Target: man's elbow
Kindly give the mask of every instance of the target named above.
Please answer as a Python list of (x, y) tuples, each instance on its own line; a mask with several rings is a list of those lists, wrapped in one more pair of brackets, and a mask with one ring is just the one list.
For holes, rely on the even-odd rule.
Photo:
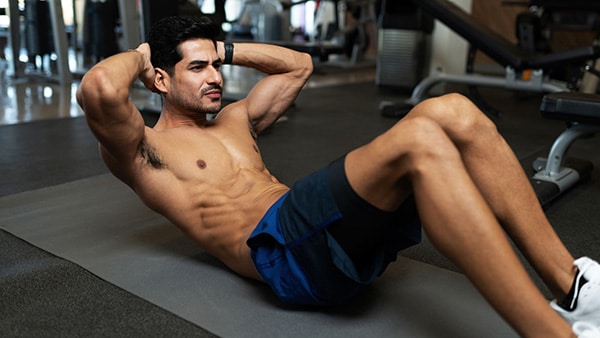
[(98, 105), (103, 102), (107, 102), (115, 100), (118, 96), (118, 92), (109, 79), (108, 74), (100, 67), (95, 67), (85, 74), (82, 79), (76, 94), (76, 98), (80, 106), (85, 110), (85, 106), (91, 104)]
[(100, 74), (93, 68), (85, 73), (81, 80), (81, 81), (76, 93), (76, 97), (79, 105), (83, 107), (86, 101), (91, 100), (89, 99), (95, 95), (93, 94), (97, 92)]
[(311, 75), (313, 71), (314, 66), (313, 65), (312, 57), (310, 54), (306, 53), (299, 53), (300, 55), (298, 59), (298, 70), (299, 76), (305, 80), (306, 81)]

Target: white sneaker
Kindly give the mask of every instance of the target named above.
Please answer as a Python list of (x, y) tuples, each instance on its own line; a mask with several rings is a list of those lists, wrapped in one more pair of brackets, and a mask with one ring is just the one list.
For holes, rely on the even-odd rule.
[[(574, 264), (579, 270), (579, 274), (583, 276), (588, 282), (580, 289), (578, 294), (574, 297), (576, 304), (574, 311), (568, 311), (559, 306), (554, 299), (551, 303), (552, 308), (557, 312), (572, 325), (578, 322), (585, 322), (593, 326), (597, 331), (600, 326), (600, 265), (595, 261), (587, 257), (583, 257), (575, 260)], [(580, 279), (576, 278), (577, 282)]]
[(587, 322), (577, 322), (573, 324), (573, 331), (577, 336), (579, 338), (600, 338), (600, 329), (597, 327)]

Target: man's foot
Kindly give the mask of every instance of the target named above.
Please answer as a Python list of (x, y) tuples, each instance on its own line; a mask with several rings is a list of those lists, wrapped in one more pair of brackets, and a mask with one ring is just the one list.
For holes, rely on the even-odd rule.
[(597, 327), (587, 322), (577, 322), (573, 324), (573, 331), (577, 336), (579, 338), (596, 338), (600, 337), (600, 329)]
[[(574, 283), (574, 293), (572, 301), (573, 309), (569, 310), (561, 306), (554, 299), (551, 303), (552, 308), (556, 311), (572, 325), (581, 321), (593, 326), (597, 331), (600, 326), (600, 265), (595, 261), (587, 257), (583, 257), (575, 260), (574, 264), (579, 270)], [(584, 285), (577, 286), (580, 282)]]

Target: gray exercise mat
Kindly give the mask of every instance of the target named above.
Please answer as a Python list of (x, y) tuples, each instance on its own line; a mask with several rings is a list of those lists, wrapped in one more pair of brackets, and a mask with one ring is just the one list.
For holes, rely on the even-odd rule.
[(110, 175), (102, 175), (65, 184), (0, 198), (0, 227), (39, 247), (76, 263), (104, 279), (162, 307), (218, 335), (225, 337), (366, 337), (517, 337), (516, 333), (494, 312), (463, 275), (401, 257), (373, 285), (365, 295), (349, 306), (333, 309), (319, 309), (286, 306), (278, 302), (266, 286), (237, 276), (197, 246), (167, 221), (141, 204), (133, 192)]

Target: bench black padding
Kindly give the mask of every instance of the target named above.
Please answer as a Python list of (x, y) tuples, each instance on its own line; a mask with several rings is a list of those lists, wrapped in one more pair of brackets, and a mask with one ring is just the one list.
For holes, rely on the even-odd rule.
[(577, 122), (593, 124), (600, 124), (600, 95), (586, 93), (572, 92), (560, 92), (545, 95), (542, 101), (540, 108), (543, 117), (549, 119), (562, 120), (570, 122)]

